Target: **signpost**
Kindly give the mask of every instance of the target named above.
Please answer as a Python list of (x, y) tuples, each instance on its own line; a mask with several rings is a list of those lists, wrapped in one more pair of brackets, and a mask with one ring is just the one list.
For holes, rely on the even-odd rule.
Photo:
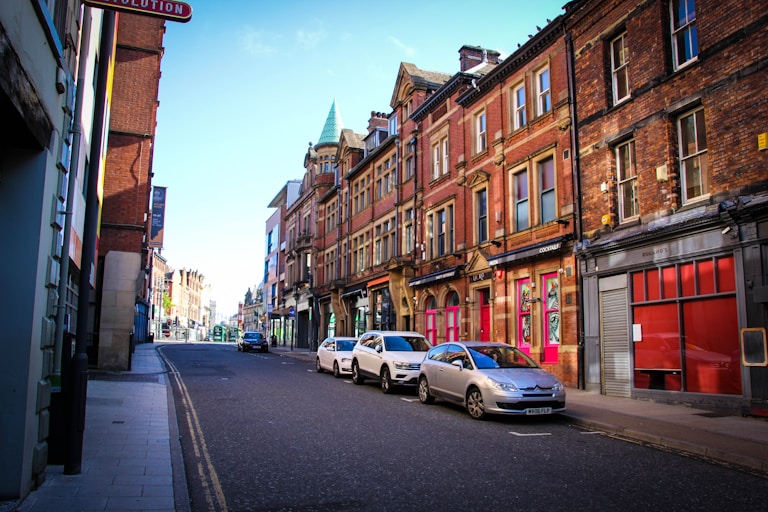
[(184, 2), (169, 0), (83, 0), (83, 3), (92, 7), (118, 11), (131, 12), (129, 13), (158, 17), (173, 21), (184, 22), (188, 22), (192, 16), (192, 7)]

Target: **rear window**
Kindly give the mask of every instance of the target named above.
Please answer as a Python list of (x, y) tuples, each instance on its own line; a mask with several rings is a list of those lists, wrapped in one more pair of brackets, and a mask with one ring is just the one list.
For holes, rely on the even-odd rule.
[(428, 351), (432, 346), (423, 337), (411, 336), (386, 336), (384, 340), (386, 351)]
[(353, 348), (356, 342), (355, 340), (337, 340), (337, 350), (340, 351), (351, 351)]

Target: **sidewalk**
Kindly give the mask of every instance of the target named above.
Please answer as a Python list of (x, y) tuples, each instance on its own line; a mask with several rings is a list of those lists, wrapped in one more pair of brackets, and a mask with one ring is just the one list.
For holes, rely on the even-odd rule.
[(105, 372), (90, 370), (87, 390), (85, 426), (81, 470), (80, 475), (63, 475), (63, 466), (47, 466), (46, 481), (17, 507), (18, 512), (130, 511), (149, 510), (161, 512), (186, 511), (190, 510), (171, 386), (166, 373), (166, 369), (153, 344), (139, 344), (134, 352), (131, 372)]
[[(128, 511), (143, 510), (188, 512), (190, 508), (171, 388), (164, 364), (156, 350), (162, 343), (137, 345), (130, 372), (89, 372), (82, 467), (81, 475), (63, 475), (63, 466), (48, 466), (45, 484), (28, 496), (16, 509), (20, 512)], [(622, 398), (611, 397), (568, 388), (567, 393), (567, 411), (564, 415), (569, 421), (587, 428), (700, 456), (768, 475), (768, 420), (735, 416), (720, 416), (701, 409)], [(278, 346), (269, 348), (275, 354), (314, 363), (316, 353), (303, 349)]]

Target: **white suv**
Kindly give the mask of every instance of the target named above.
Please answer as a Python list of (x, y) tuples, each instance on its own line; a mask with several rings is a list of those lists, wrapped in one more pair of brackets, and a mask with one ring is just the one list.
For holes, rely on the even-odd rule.
[(416, 332), (408, 331), (368, 331), (361, 336), (352, 351), (352, 379), (355, 384), (362, 384), (366, 378), (379, 380), (383, 393), (390, 393), (394, 385), (403, 386), (416, 386), (421, 363), (431, 346), (424, 336)]

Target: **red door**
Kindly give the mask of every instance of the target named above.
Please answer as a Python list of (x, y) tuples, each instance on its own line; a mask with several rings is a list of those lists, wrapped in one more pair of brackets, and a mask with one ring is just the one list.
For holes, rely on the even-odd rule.
[(480, 308), (480, 337), (479, 341), (490, 342), (491, 320), (490, 322), (491, 310), (489, 300), (489, 290), (479, 290)]

